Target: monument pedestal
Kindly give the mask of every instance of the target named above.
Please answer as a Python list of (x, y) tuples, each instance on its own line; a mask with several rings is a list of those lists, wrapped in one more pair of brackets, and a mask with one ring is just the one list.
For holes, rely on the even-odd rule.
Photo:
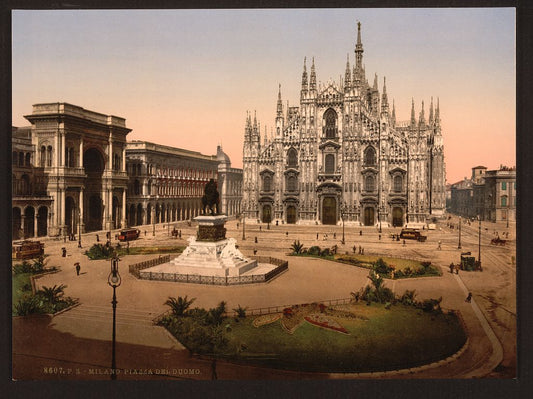
[(225, 237), (226, 230), (224, 226), (227, 217), (222, 215), (220, 216), (199, 216), (194, 219), (199, 225), (197, 237), (190, 237), (188, 240), (189, 244), (180, 256), (170, 261), (171, 269), (175, 269), (174, 273), (185, 274), (196, 274), (205, 276), (232, 277), (239, 276), (257, 266), (257, 261), (245, 258), (243, 254), (236, 248), (236, 239)]

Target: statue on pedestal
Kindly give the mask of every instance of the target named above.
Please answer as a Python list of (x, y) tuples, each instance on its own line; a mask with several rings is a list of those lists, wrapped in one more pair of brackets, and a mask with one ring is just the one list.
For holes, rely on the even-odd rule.
[(202, 196), (203, 214), (205, 215), (209, 214), (213, 216), (219, 213), (218, 203), (219, 205), (219, 193), (217, 189), (217, 185), (214, 179), (210, 179), (210, 180), (205, 187), (203, 198)]

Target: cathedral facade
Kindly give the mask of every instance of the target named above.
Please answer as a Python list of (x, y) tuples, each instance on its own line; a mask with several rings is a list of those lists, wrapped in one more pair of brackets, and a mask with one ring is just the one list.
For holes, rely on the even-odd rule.
[(304, 59), (299, 107), (284, 107), (279, 89), (274, 131), (270, 138), (265, 134), (262, 140), (256, 117), (247, 114), (243, 151), (243, 192), (242, 209), (247, 221), (307, 224), (337, 224), (343, 222), (355, 225), (381, 225), (400, 226), (415, 222), (422, 223), (434, 217), (442, 217), (445, 211), (445, 168), (439, 104), (430, 104), (427, 120), (423, 103), (417, 119), (413, 100), (410, 121), (396, 122), (394, 103), (390, 108), (385, 80), (380, 94), (377, 76), (370, 87), (363, 65), (363, 46), (361, 40), (361, 27), (359, 22), (355, 50), (355, 63), (352, 69), (348, 57), (343, 81), (317, 85), (314, 58), (309, 73)]

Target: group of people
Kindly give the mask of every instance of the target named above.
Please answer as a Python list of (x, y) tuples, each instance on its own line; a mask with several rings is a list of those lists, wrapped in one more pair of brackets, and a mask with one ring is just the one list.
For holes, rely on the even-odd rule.
[(352, 249), (354, 254), (355, 254), (357, 250), (359, 255), (364, 255), (364, 248), (360, 246), (358, 248), (355, 244)]

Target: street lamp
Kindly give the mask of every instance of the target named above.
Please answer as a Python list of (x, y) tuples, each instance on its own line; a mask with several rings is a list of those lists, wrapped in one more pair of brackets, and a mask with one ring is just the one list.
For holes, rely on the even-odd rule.
[(243, 225), (242, 236), (242, 240), (243, 240), (247, 239), (245, 237), (245, 211), (243, 214), (242, 225)]
[(344, 246), (345, 242), (345, 232), (344, 217), (345, 207), (346, 206), (342, 205), (341, 210), (341, 216), (343, 232), (341, 244), (342, 243)]
[(461, 216), (459, 216), (459, 234), (458, 249), (459, 249), (463, 248), (461, 246)]
[(81, 209), (79, 206), (78, 211), (78, 248), (82, 248), (81, 237), (82, 230), (81, 227)]
[(479, 221), (479, 225), (478, 242), (478, 260), (479, 268), (481, 271), (481, 218), (482, 217), (478, 216)]
[(121, 283), (121, 278), (118, 269), (119, 257), (115, 254), (111, 260), (111, 269), (110, 273), (108, 277), (108, 283), (113, 289), (113, 297), (112, 301), (113, 315), (112, 342), (112, 352), (111, 379), (116, 381), (116, 361), (115, 357), (116, 335), (116, 307), (117, 303), (116, 296), (116, 289)]

